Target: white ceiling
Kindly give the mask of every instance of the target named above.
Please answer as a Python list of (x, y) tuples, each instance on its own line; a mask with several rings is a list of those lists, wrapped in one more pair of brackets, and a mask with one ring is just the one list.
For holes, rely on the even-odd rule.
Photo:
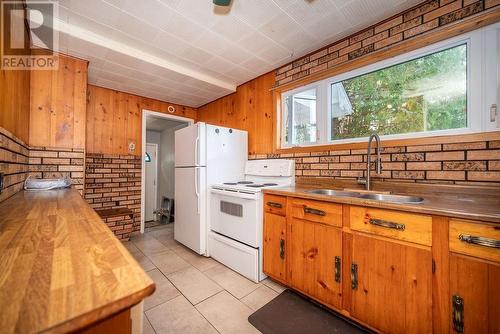
[(170, 128), (179, 127), (183, 125), (187, 125), (187, 123), (168, 119), (155, 117), (150, 115), (149, 114), (146, 118), (146, 129), (149, 131), (155, 131), (160, 132)]
[(210, 0), (59, 0), (59, 11), (60, 51), (89, 60), (89, 83), (153, 98), (194, 107), (202, 105), (234, 91), (236, 86), (401, 11), (421, 2), (420, 0), (234, 0), (228, 14), (220, 14)]

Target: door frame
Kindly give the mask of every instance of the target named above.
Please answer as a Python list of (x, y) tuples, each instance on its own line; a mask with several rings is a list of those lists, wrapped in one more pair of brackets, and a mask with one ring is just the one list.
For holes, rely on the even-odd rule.
[[(158, 196), (157, 191), (158, 193), (158, 178), (159, 172), (158, 167), (159, 149), (159, 145), (155, 143), (150, 143), (146, 142), (145, 149), (149, 145), (154, 146), (155, 148), (155, 174), (156, 172), (155, 178), (156, 178), (154, 186), (154, 199), (155, 206), (157, 206)], [(144, 169), (144, 173), (146, 173), (146, 169)], [(152, 220), (156, 220), (154, 216)], [(145, 183), (143, 187), (146, 187)], [(145, 218), (144, 216), (144, 220), (146, 221)], [(146, 193), (145, 196), (146, 198)]]
[(184, 122), (188, 123), (188, 126), (194, 124), (195, 120), (190, 118), (167, 114), (146, 109), (142, 109), (141, 125), (141, 129), (142, 134), (141, 139), (141, 199), (141, 209), (140, 230), (141, 234), (144, 233), (145, 225), (145, 219), (144, 215), (145, 209), (145, 167), (144, 154), (146, 147), (146, 120), (147, 116), (153, 116), (156, 118), (161, 118)]

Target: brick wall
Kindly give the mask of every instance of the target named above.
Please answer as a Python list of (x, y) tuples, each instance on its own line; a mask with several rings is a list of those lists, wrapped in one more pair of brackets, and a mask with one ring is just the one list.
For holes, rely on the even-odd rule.
[[(89, 152), (86, 156), (85, 183), (85, 200), (95, 209), (100, 209), (121, 208), (126, 207), (130, 209), (134, 212), (133, 223), (133, 231), (140, 231), (140, 212), (141, 190), (141, 161), (140, 157), (127, 155), (91, 154)], [(110, 226), (116, 235), (120, 235), (120, 229), (127, 229), (126, 224), (116, 223), (117, 227)]]
[(500, 5), (500, 0), (433, 0), (424, 2), (420, 5), (366, 29), (299, 59), (276, 70), (276, 80), (275, 85), (282, 85), (308, 76), (316, 72), (328, 69), (390, 46), (402, 42), (469, 16)]
[(36, 147), (29, 147), (22, 141), (4, 129), (0, 127), (0, 172), (4, 173), (4, 189), (0, 195), (0, 202), (10, 197), (19, 191), (23, 189), (23, 184), (28, 175), (37, 178), (60, 178), (67, 177), (71, 179), (74, 186), (83, 195), (84, 177), (84, 153), (83, 149), (65, 149)]
[(29, 154), (29, 175), (36, 178), (70, 178), (75, 188), (83, 195), (84, 183), (84, 164), (85, 154), (83, 149), (52, 148), (46, 147), (31, 147)]
[[(484, 141), (481, 142), (390, 147), (383, 147), (381, 151), (382, 167), (382, 172), (379, 176), (372, 172), (374, 178), (387, 181), (436, 183), (447, 184), (460, 184), (500, 186), (500, 141)], [(296, 162), (296, 176), (301, 177), (332, 177), (336, 179), (353, 179), (366, 176), (366, 149), (346, 150), (319, 152), (254, 155), (248, 158), (253, 159), (280, 158), (294, 158)]]
[(22, 140), (14, 136), (4, 128), (0, 127), (0, 173), (4, 173), (4, 188), (0, 195), (0, 202), (12, 196), (23, 188), (23, 183), (27, 177), (29, 157), (29, 149)]

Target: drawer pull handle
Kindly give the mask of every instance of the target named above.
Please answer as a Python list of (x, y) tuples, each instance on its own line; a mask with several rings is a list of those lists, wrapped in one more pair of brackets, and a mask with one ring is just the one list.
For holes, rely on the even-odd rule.
[(370, 224), (373, 225), (388, 228), (404, 231), (405, 229), (405, 225), (384, 220), (370, 218), (369, 221)]
[(266, 202), (267, 206), (275, 208), (279, 208), (279, 209), (283, 208), (283, 205), (281, 203), (271, 202), (267, 202), (267, 204)]
[(452, 298), (452, 302), (453, 312), (452, 317), (454, 330), (459, 333), (463, 333), (464, 331), (464, 324), (463, 317), (464, 307), (464, 303), (463, 298), (457, 295), (453, 295)]
[(357, 290), (358, 286), (358, 266), (356, 263), (352, 263), (351, 266), (351, 286), (352, 290)]
[(304, 207), (304, 213), (312, 214), (320, 216), (326, 216), (326, 215), (325, 211), (320, 210), (307, 207)]
[(285, 241), (284, 239), (280, 239), (280, 257), (281, 259), (285, 259)]
[(340, 283), (341, 281), (341, 259), (339, 256), (335, 256), (334, 265), (335, 263), (334, 268), (335, 282)]
[(465, 242), (471, 244), (477, 245), (494, 248), (500, 248), (500, 240), (497, 240), (483, 237), (479, 237), (470, 235), (460, 234), (458, 237), (460, 241)]

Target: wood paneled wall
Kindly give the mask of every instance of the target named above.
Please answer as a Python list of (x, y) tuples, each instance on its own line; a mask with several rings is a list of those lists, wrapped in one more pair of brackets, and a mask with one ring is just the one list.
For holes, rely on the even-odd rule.
[(274, 72), (270, 72), (237, 87), (237, 91), (231, 94), (198, 108), (198, 120), (209, 123), (228, 127), (232, 127), (248, 131), (249, 137), (249, 154), (269, 153), (273, 151), (273, 130), (275, 122), (275, 109), (273, 106), (273, 94), (270, 90), (275, 82), (275, 76)]
[(29, 136), (29, 124), (30, 102), (30, 71), (22, 70), (0, 70), (0, 127), (4, 128), (25, 142), (28, 142)]
[[(88, 85), (89, 95), (87, 106), (87, 138), (86, 143), (87, 153), (125, 154), (140, 155), (141, 151), (142, 109), (145, 109), (164, 113), (168, 113), (167, 108), (172, 105), (175, 109), (173, 115), (196, 119), (197, 115), (196, 109), (130, 94), (96, 86)], [(129, 152), (129, 143), (135, 143), (135, 150)]]
[[(0, 127), (2, 127), (26, 143), (28, 142), (29, 136), (30, 89), (30, 71), (26, 70), (0, 70)], [(23, 9), (23, 3), (19, 0), (19, 9)], [(25, 38), (30, 39), (26, 29), (25, 29)]]
[(57, 71), (45, 70), (33, 70), (31, 76), (31, 103), (29, 141), (30, 146), (45, 147), (72, 148), (85, 148), (85, 126), (87, 79), (87, 61), (59, 54), (59, 66)]

